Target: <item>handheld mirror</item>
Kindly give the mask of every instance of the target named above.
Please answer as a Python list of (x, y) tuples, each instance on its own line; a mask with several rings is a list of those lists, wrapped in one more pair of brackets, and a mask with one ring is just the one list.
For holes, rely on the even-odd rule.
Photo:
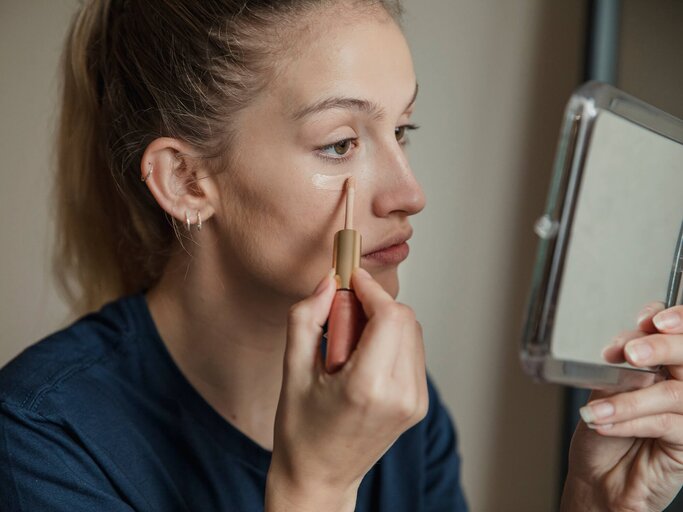
[(522, 339), (521, 360), (526, 372), (539, 380), (592, 388), (628, 388), (656, 375), (660, 369), (636, 369), (628, 364), (610, 365), (603, 360), (601, 352), (621, 331), (636, 330), (636, 314), (647, 303), (660, 300), (670, 306), (677, 303), (681, 273), (683, 204), (683, 121), (606, 84), (588, 81), (572, 95), (565, 110), (545, 213), (533, 227), (539, 239)]

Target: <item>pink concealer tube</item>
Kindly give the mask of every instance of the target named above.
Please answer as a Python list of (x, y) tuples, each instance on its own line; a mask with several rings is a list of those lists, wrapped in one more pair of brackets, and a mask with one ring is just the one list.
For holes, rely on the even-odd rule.
[(355, 179), (351, 176), (345, 183), (346, 204), (345, 227), (335, 234), (333, 253), (333, 267), (335, 271), (336, 290), (328, 319), (327, 344), (325, 367), (328, 373), (333, 373), (341, 369), (348, 359), (355, 348), (365, 325), (366, 319), (362, 306), (356, 296), (351, 283), (351, 275), (354, 269), (359, 267), (361, 251), (361, 237), (359, 232), (353, 229), (353, 208), (355, 189)]

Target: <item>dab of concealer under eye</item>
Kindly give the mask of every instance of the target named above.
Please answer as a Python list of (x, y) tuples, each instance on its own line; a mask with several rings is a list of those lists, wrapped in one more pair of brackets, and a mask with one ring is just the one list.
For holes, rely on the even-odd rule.
[(365, 167), (349, 172), (342, 174), (334, 174), (316, 173), (311, 176), (311, 180), (314, 188), (321, 190), (341, 191), (344, 189), (346, 181), (353, 175), (360, 183), (371, 178), (368, 172), (368, 168)]
[(329, 175), (321, 173), (315, 173), (311, 178), (314, 188), (321, 190), (331, 190), (338, 191), (343, 189), (346, 181), (351, 175), (350, 173), (339, 175)]

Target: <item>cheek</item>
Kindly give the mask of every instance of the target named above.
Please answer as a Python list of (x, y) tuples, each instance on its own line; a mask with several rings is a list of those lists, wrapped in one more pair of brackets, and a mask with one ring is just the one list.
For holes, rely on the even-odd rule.
[(298, 299), (309, 295), (326, 271), (331, 268), (333, 236), (343, 222), (343, 212), (339, 207), (341, 199), (339, 195), (315, 190), (305, 179), (274, 185), (267, 180), (232, 182), (225, 194), (224, 209), (220, 217), (220, 242), (225, 271), (229, 273), (239, 272), (241, 278), (257, 281), (265, 287), (273, 289), (276, 293)]

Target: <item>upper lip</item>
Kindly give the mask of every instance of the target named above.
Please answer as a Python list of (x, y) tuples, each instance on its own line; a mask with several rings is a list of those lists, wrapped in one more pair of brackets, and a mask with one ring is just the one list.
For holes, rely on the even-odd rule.
[(392, 246), (404, 243), (411, 238), (413, 232), (411, 227), (407, 229), (397, 233), (395, 233), (388, 237), (380, 244), (374, 248), (364, 253), (363, 256), (367, 256), (368, 255), (385, 249)]

